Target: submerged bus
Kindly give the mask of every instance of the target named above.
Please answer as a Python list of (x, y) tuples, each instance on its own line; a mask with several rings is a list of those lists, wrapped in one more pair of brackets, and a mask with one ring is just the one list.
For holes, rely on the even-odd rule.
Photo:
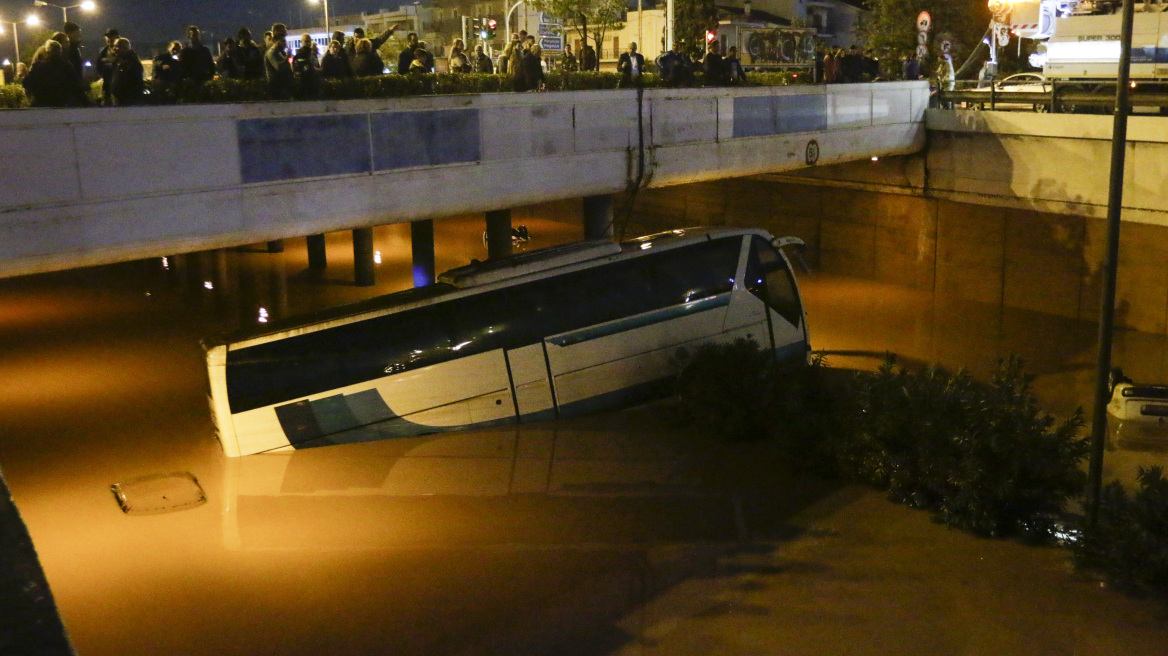
[(493, 261), (474, 263), (442, 274), (437, 284), (266, 325), (262, 329), (205, 342), (213, 418), (224, 453), (235, 456), (391, 438), (509, 422), (551, 419), (662, 396), (682, 364), (678, 351), (704, 344), (746, 338), (774, 351), (778, 358), (805, 361), (809, 352), (808, 334), (798, 289), (782, 245), (803, 245), (797, 238), (773, 239), (766, 231), (751, 229), (688, 229), (660, 233), (623, 242), (588, 241), (541, 249)]

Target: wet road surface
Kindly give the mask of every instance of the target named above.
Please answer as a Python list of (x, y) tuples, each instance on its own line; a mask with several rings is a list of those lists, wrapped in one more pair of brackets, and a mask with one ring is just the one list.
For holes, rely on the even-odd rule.
[[(222, 457), (208, 417), (200, 337), (247, 322), (334, 305), (410, 286), (408, 226), (376, 230), (375, 246), (383, 255), (376, 288), (352, 287), (351, 245), (345, 234), (329, 235), (329, 269), (323, 277), (309, 275), (302, 241), (278, 255), (255, 249), (200, 255), (0, 281), (0, 462), (37, 548), (72, 639), (80, 654), (790, 654), (991, 653), (1159, 654), (1168, 642), (1168, 611), (1154, 603), (1131, 600), (1073, 574), (1062, 551), (982, 540), (932, 524), (926, 516), (886, 502), (870, 491), (792, 476), (766, 444), (727, 447), (676, 424), (666, 404), (563, 422), (341, 446), (231, 460)], [(891, 349), (909, 361), (935, 361), (984, 373), (1005, 353), (1020, 353), (1039, 377), (1035, 386), (1051, 411), (1066, 412), (1090, 398), (1095, 327), (1070, 320), (950, 300), (869, 282), (812, 275), (802, 279), (815, 349), (853, 354), (829, 356), (833, 366), (875, 366), (875, 354)], [(169, 472), (192, 472), (207, 496), (205, 505), (172, 513), (126, 516), (109, 490), (111, 484)], [(1121, 332), (1115, 359), (1136, 381), (1168, 381), (1164, 338)], [(481, 219), (435, 223), (439, 271), (484, 256)], [(1168, 436), (1148, 430), (1112, 439), (1107, 478), (1165, 459)], [(580, 237), (578, 226), (531, 220), (532, 248)]]

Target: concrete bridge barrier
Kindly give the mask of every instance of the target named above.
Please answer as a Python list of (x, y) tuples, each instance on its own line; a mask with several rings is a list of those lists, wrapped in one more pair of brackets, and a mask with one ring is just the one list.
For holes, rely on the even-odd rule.
[(0, 114), (0, 276), (10, 276), (384, 224), (506, 208), (529, 203), (770, 172), (919, 151), (924, 145), (923, 117), (929, 94), (925, 82), (852, 85), (697, 89), (592, 91), (545, 94), (493, 94), (344, 101), (9, 111)]

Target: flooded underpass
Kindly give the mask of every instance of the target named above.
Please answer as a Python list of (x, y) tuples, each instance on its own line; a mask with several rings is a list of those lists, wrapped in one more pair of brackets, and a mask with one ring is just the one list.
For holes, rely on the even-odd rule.
[[(212, 435), (200, 338), (225, 330), (407, 288), (411, 283), (408, 226), (377, 228), (378, 285), (353, 287), (351, 245), (346, 234), (328, 235), (328, 272), (310, 276), (303, 241), (288, 241), (284, 253), (267, 253), (262, 246), (0, 281), (0, 463), (36, 546), (71, 639), (80, 654), (615, 654), (1162, 653), (1168, 636), (1168, 612), (1156, 603), (1132, 600), (1072, 573), (1063, 551), (977, 539), (928, 522), (927, 516), (886, 502), (872, 491), (793, 476), (767, 444), (729, 446), (686, 430), (665, 404), (579, 419), (226, 459)], [(833, 367), (872, 367), (886, 350), (910, 362), (935, 361), (985, 374), (1003, 354), (1019, 353), (1038, 376), (1036, 388), (1051, 412), (1064, 413), (1088, 402), (1093, 378), (1095, 326), (1052, 316), (960, 301), (865, 281), (812, 274), (801, 278), (814, 349), (829, 351)], [(151, 475), (193, 474), (206, 501), (172, 513), (124, 514), (109, 487)], [(1114, 435), (1104, 475), (1129, 477), (1135, 466), (1168, 462), (1168, 431)], [(1115, 359), (1137, 381), (1167, 382), (1165, 338), (1122, 331)], [(485, 257), (481, 218), (435, 223), (438, 271)], [(580, 238), (579, 225), (532, 219), (530, 249)]]

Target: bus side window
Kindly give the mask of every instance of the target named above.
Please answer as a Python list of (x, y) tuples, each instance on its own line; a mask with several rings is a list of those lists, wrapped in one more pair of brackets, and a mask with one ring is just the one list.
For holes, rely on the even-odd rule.
[(667, 252), (660, 255), (651, 255), (646, 258), (653, 280), (653, 294), (660, 308), (691, 302), (729, 292), (733, 289), (734, 278), (742, 243), (740, 237), (721, 239)]
[(801, 307), (794, 281), (786, 264), (780, 253), (762, 238), (753, 237), (746, 269), (746, 288), (753, 294), (764, 301), (777, 312), (795, 326), (799, 326), (802, 314)]
[(650, 294), (649, 282), (642, 263), (635, 260), (594, 268), (580, 274), (557, 277), (554, 281), (554, 304), (565, 323), (558, 327), (562, 330), (576, 329), (638, 314), (658, 308)]

